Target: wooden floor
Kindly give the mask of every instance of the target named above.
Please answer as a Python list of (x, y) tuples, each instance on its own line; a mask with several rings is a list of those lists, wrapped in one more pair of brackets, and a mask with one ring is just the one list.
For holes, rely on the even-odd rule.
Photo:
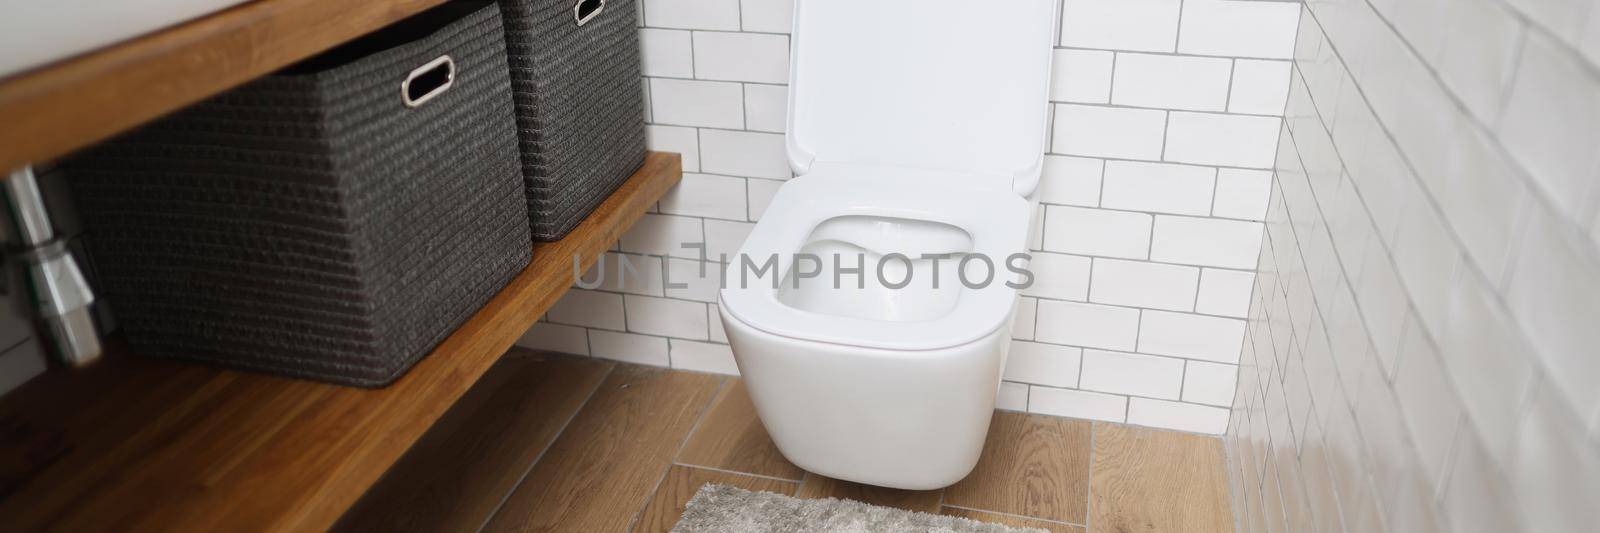
[(340, 521), (336, 529), (354, 531), (667, 531), (675, 524), (688, 500), (703, 483), (721, 483), (808, 498), (841, 497), (882, 505), (1062, 532), (1233, 532), (1221, 441), (1215, 438), (1112, 424), (997, 411), (981, 461), (966, 479), (943, 490), (912, 492), (871, 487), (809, 474), (786, 461), (768, 438), (739, 379), (513, 349)]

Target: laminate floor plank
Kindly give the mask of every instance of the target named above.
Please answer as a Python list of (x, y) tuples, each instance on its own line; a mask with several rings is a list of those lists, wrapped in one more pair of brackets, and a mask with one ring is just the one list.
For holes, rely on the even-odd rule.
[(652, 495), (693, 426), (717, 392), (723, 377), (639, 366), (625, 365), (617, 367), (486, 525), (485, 531), (562, 531), (607, 532), (625, 530)]
[(792, 496), (800, 484), (796, 482), (717, 471), (681, 465), (673, 465), (634, 524), (633, 531), (637, 533), (657, 533), (669, 531), (681, 517), (689, 501), (704, 484), (711, 483), (730, 485), (748, 490), (772, 492)]
[(1105, 423), (1094, 423), (1093, 466), (1089, 526), (1093, 532), (1115, 533), (1180, 531), (1198, 533), (1233, 531), (1234, 522), (1231, 512), (1221, 440), (1212, 437)]
[(514, 347), (467, 392), (333, 528), (339, 531), (446, 531), (473, 532), (485, 522), (593, 393), (615, 364), (604, 360), (541, 353)]
[(984, 450), (972, 474), (946, 490), (945, 503), (953, 506), (1047, 519), (1052, 521), (1083, 524), (1087, 515), (1091, 424), (1086, 421), (1011, 412), (995, 412)]
[(742, 380), (734, 379), (720, 392), (711, 409), (698, 426), (678, 457), (678, 463), (799, 481), (805, 472), (783, 457), (759, 419)]

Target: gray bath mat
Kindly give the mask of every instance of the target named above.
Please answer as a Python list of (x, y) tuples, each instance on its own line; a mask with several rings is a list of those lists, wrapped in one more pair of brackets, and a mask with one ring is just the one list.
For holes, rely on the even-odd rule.
[(801, 499), (768, 492), (754, 492), (727, 485), (707, 484), (700, 488), (673, 529), (672, 533), (799, 533), (803, 532), (968, 533), (998, 533), (1045, 532), (1039, 529), (1021, 529), (957, 517), (937, 515), (871, 505), (851, 500), (828, 499)]

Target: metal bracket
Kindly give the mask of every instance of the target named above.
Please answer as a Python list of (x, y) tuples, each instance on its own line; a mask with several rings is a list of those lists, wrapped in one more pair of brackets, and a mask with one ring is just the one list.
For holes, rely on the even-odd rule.
[(31, 166), (12, 171), (0, 191), (6, 203), (8, 219), (15, 232), (7, 263), (22, 270), (31, 310), (48, 339), (51, 350), (58, 359), (71, 366), (82, 366), (99, 359), (102, 350), (91, 312), (94, 295), (75, 260), (63, 241), (57, 239)]

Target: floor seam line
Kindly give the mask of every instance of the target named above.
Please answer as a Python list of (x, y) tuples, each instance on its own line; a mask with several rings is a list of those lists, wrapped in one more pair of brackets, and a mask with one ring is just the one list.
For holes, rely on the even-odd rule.
[(488, 526), (522, 485), (535, 467), (543, 460), (545, 456), (559, 439), (582, 412), (618, 366), (613, 363), (604, 372), (589, 393), (540, 452), (518, 478), (517, 482), (502, 496), (501, 500), (474, 531), (480, 533)]
[(715, 406), (723, 391), (730, 380), (723, 376), (709, 398), (689, 430), (685, 435), (678, 448), (669, 459), (668, 463), (660, 475), (656, 483), (652, 488), (648, 497), (634, 514), (624, 531), (632, 531), (643, 514), (658, 494), (661, 486), (670, 473), (673, 465), (696, 433), (701, 424)]

